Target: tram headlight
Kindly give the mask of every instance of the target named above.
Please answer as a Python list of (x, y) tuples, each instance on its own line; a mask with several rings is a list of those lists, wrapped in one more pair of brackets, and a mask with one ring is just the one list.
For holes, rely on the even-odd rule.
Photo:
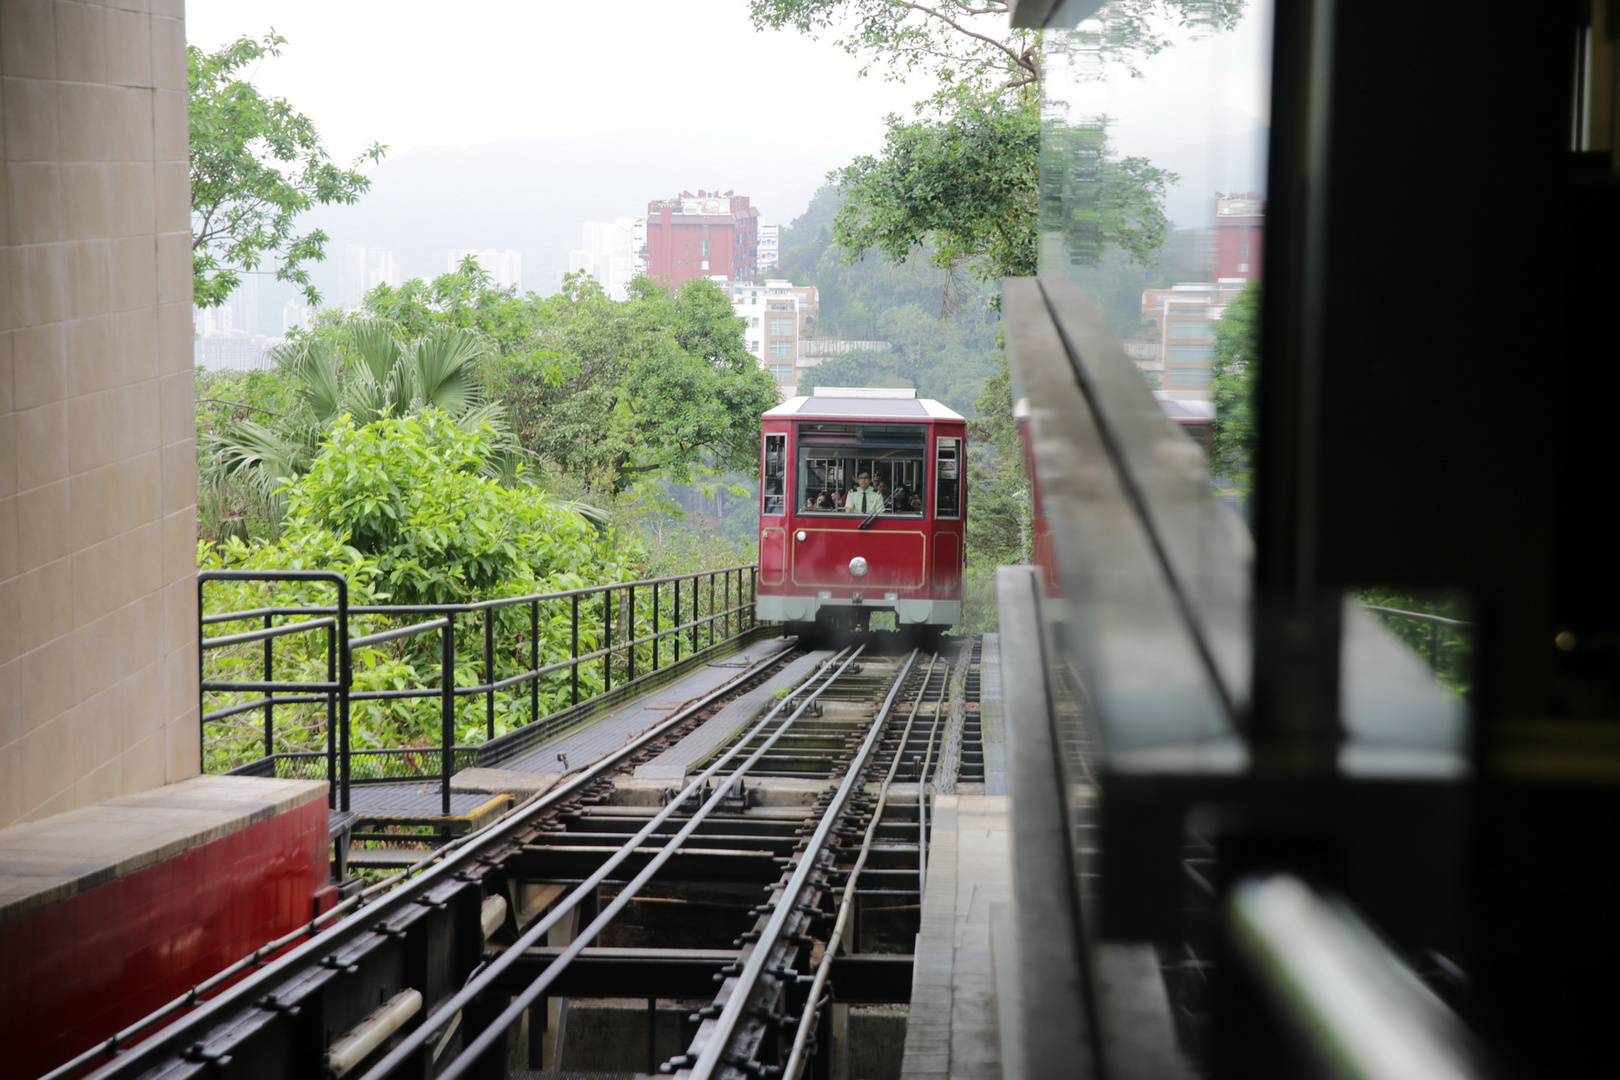
[(864, 557), (856, 556), (849, 561), (849, 569), (852, 575), (858, 578), (863, 577), (868, 573), (868, 565), (867, 561)]

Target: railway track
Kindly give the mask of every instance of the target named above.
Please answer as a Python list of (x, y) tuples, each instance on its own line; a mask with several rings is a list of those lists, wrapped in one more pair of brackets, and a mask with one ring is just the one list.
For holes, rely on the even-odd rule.
[(659, 785), (632, 779), (632, 770), (698, 734), (723, 705), (806, 657), (786, 648), (522, 805), (502, 821), (434, 854), (431, 864), (390, 890), (351, 899), (345, 916), (216, 993), (170, 1006), (171, 1023), (140, 1041), (135, 1028), (53, 1075), (107, 1077), (546, 1077), (578, 1074), (748, 1078), (807, 1075), (808, 1064), (833, 1052), (835, 1005), (902, 1004), (910, 998), (910, 956), (927, 859), (928, 790), (975, 778), (966, 698), (978, 653), (972, 640), (948, 642), (939, 653), (879, 653), (873, 644), (814, 655), (813, 671), (677, 779)]

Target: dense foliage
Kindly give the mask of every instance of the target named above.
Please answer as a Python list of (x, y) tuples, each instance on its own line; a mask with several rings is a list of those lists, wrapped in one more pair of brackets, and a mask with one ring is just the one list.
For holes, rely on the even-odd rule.
[(240, 282), (240, 274), (255, 272), (267, 259), (276, 265), (276, 279), (298, 284), (311, 304), (319, 301), (306, 264), (324, 259), (327, 236), (320, 229), (301, 233), (295, 228), (298, 215), (316, 205), (353, 203), (371, 182), (358, 171), (368, 161), (379, 161), (386, 148), (374, 144), (346, 170), (329, 159), (312, 121), (284, 99), (266, 96), (241, 74), (243, 69), (268, 57), (279, 56), (286, 39), (272, 33), (258, 39), (243, 37), (212, 53), (188, 45), (190, 109), (190, 159), (195, 303), (203, 308), (222, 305)]
[(546, 580), (574, 565), (603, 563), (598, 533), (579, 516), (554, 506), (533, 487), (505, 487), (481, 473), (493, 449), (487, 428), (468, 432), (443, 413), (430, 411), (420, 416), (381, 419), (359, 427), (346, 415), (335, 424), (307, 475), (290, 490), (288, 532), (320, 529), (346, 537), (349, 544), (376, 563), (379, 589), (401, 604), (446, 603), (543, 591)]
[(978, 419), (970, 422), (969, 493), (970, 502), (966, 541), (967, 566), (964, 582), (964, 628), (973, 631), (996, 630), (994, 575), (996, 566), (1029, 562), (1033, 507), (1017, 427), (1012, 414), (1011, 378), (1003, 360), (976, 404)]
[(1254, 394), (1259, 367), (1260, 295), (1258, 283), (1251, 283), (1228, 304), (1215, 328), (1212, 367), (1216, 414), (1212, 429), (1208, 462), (1212, 477), (1231, 486), (1244, 499), (1251, 488), (1256, 446), (1256, 405)]
[(932, 262), (953, 272), (963, 267), (983, 280), (1035, 274), (1039, 163), (1041, 139), (1038, 101), (1029, 93), (1008, 99), (999, 94), (959, 91), (917, 121), (889, 116), (883, 149), (876, 155), (859, 157), (833, 175), (846, 198), (834, 228), (839, 243), (853, 254), (875, 249), (897, 263), (906, 260), (921, 244), (930, 244)]
[(996, 369), (996, 316), (991, 305), (993, 287), (973, 280), (955, 280), (924, 255), (899, 264), (875, 252), (851, 258), (833, 237), (833, 223), (844, 200), (830, 185), (819, 191), (805, 212), (782, 233), (780, 274), (797, 282), (817, 285), (820, 295), (820, 312), (811, 328), (816, 338), (883, 342), (888, 351), (851, 353), (822, 359), (815, 367), (801, 369), (799, 389), (802, 394), (817, 386), (912, 386), (968, 415)]
[[(745, 349), (741, 322), (725, 294), (709, 280), (691, 280), (673, 292), (642, 278), (626, 302), (610, 301), (595, 281), (584, 275), (570, 275), (560, 293), (545, 298), (494, 287), (474, 261), (469, 261), (431, 282), (413, 281), (397, 289), (381, 286), (366, 297), (362, 318), (383, 318), (416, 335), (451, 326), (479, 334), (492, 348), (481, 369), (489, 398), (504, 405), (517, 443), (534, 459), (538, 481), (598, 500), (623, 494), (640, 480), (668, 479), (683, 484), (743, 467), (752, 473), (758, 415), (778, 401), (776, 386)], [(327, 314), (318, 333), (339, 333), (355, 316)]]
[[(926, 243), (936, 264), (989, 281), (1034, 273), (1040, 204), (1057, 205), (1053, 192), (1041, 192), (1041, 180), (1077, 188), (1062, 192), (1067, 216), (1057, 227), (1073, 259), (1092, 266), (1113, 246), (1138, 262), (1151, 263), (1169, 227), (1161, 211), (1165, 190), (1176, 178), (1139, 158), (1118, 159), (1107, 150), (1106, 121), (1047, 125), (1043, 140), (1041, 36), (1007, 26), (1008, 4), (993, 0), (750, 0), (756, 27), (835, 34), (838, 46), (894, 79), (921, 72), (934, 78), (937, 88), (911, 120), (890, 115), (884, 148), (832, 174), (847, 199), (834, 226), (838, 242), (854, 256), (875, 249), (900, 262)], [(1168, 27), (1193, 24), (1217, 30), (1233, 26), (1242, 12), (1241, 0), (1114, 0), (1078, 39), (1097, 55), (1126, 66), (1169, 45)]]
[[(466, 431), (491, 430), (495, 440), (480, 464), (485, 472), (511, 480), (519, 476), (523, 457), (507, 425), (505, 407), (485, 400), (477, 370), (489, 349), (477, 331), (453, 327), (432, 327), (417, 339), (403, 340), (396, 325), (376, 319), (350, 323), (341, 333), (294, 340), (272, 351), (279, 380), (274, 406), (242, 401), (217, 379), (207, 392), (208, 404), (227, 408), (235, 400), (233, 414), (200, 431), (199, 498), (204, 533), (246, 532), (249, 523), (260, 518), (271, 536), (279, 527), (288, 485), (306, 473), (333, 425), (346, 416), (363, 425), (384, 417), (414, 415), (430, 409), (450, 413)], [(256, 385), (248, 378), (244, 390)]]
[[(315, 328), (285, 346), (273, 371), (198, 374), (198, 420), (203, 452), (199, 561), (202, 568), (339, 570), (349, 579), (353, 605), (462, 603), (532, 595), (753, 561), (752, 501), (719, 487), (698, 501), (716, 515), (670, 516), (692, 479), (720, 480), (728, 464), (754, 469), (758, 415), (779, 400), (774, 384), (743, 348), (741, 324), (725, 295), (705, 280), (673, 292), (642, 282), (630, 302), (612, 303), (589, 280), (573, 279), (561, 296), (542, 298), (493, 288), (474, 262), (437, 279), (373, 291), (359, 312), (323, 312)], [(574, 637), (568, 600), (538, 605), (539, 639), (531, 637), (529, 606), (457, 615), (456, 685), (469, 687), (567, 657)], [(439, 722), (435, 699), (358, 702), (353, 723), (355, 748), (421, 747), (421, 755), (365, 758), (366, 768), (435, 769)], [(435, 632), (360, 650), (355, 657), (356, 691), (429, 689), (439, 682), (439, 638)], [(597, 693), (609, 667), (647, 669), (652, 645), (626, 646), (651, 629), (645, 594), (639, 611), (584, 611), (578, 644), (584, 653), (605, 646), (603, 622), (611, 616), (618, 653), (579, 668), (581, 695)], [(495, 694), (497, 735), (572, 700), (565, 672)], [(217, 584), (207, 589), (208, 612), (242, 611), (269, 603), (330, 603), (321, 586)], [(209, 767), (228, 767), (263, 753), (262, 716), (256, 710), (209, 724)], [(277, 705), (275, 745), (279, 751), (318, 752), (329, 735), (324, 704)], [(275, 639), (276, 678), (304, 681), (325, 679), (325, 638), (313, 633)], [(254, 677), (263, 661), (260, 645), (209, 652), (214, 678)], [(487, 735), (483, 697), (458, 698), (457, 742), (477, 743)], [(410, 622), (406, 615), (360, 614), (349, 628), (354, 637)], [(485, 670), (480, 646), (486, 623), (494, 644), (493, 672)], [(687, 592), (687, 619), (708, 611), (709, 601)], [(558, 493), (602, 498), (600, 511), (558, 498)], [(659, 655), (671, 659), (675, 641), (665, 638)], [(745, 524), (747, 545), (728, 533)], [(660, 587), (669, 612), (674, 585)]]
[[(558, 591), (638, 577), (642, 565), (639, 546), (612, 531), (602, 532), (531, 487), (505, 488), (479, 471), (491, 445), (488, 429), (465, 431), (442, 412), (429, 411), (419, 416), (381, 419), (362, 426), (340, 418), (305, 476), (289, 492), (286, 524), (278, 538), (199, 543), (200, 569), (330, 569), (347, 576), (351, 605), (457, 603)], [(355, 660), (355, 689), (360, 691), (417, 689), (437, 685), (440, 659), (437, 633), (358, 650)], [(356, 747), (429, 746), (438, 743), (438, 715), (434, 701), (398, 700), (357, 704), (354, 725)], [(528, 610), (521, 607), (494, 615), (497, 670), (505, 675), (530, 664), (532, 656), (564, 658), (572, 647), (568, 605), (546, 605), (538, 643), (530, 643)], [(247, 610), (268, 603), (331, 604), (329, 587), (309, 584), (216, 583), (205, 589), (207, 613)], [(261, 717), (256, 711), (209, 726), (209, 754), (214, 765), (237, 764), (262, 752)], [(275, 639), (275, 672), (281, 680), (321, 681), (328, 663), (324, 635), (309, 633)], [(277, 749), (312, 751), (323, 747), (327, 723), (323, 704), (277, 707)], [(210, 678), (256, 678), (264, 657), (257, 644), (208, 652)], [(532, 704), (526, 686), (497, 694), (497, 734), (529, 720)], [(466, 697), (458, 708), (459, 743), (477, 743), (485, 736), (483, 701)], [(566, 702), (569, 689), (566, 673), (543, 678), (537, 695), (542, 716)], [(457, 686), (484, 682), (479, 647), (458, 647)], [(355, 615), (349, 633), (355, 637), (410, 622), (409, 616)], [(461, 616), (457, 631), (476, 643), (484, 615)], [(583, 693), (599, 690), (602, 675), (599, 667), (581, 670)], [(598, 647), (600, 619), (584, 627), (583, 651)], [(220, 632), (249, 628), (251, 624), (220, 626)]]
[(745, 349), (741, 323), (725, 294), (709, 280), (693, 279), (672, 292), (643, 278), (634, 283), (629, 301), (610, 301), (593, 280), (580, 276), (570, 278), (561, 294), (543, 300), (532, 351), (510, 357), (494, 373), (495, 390), (511, 405), (517, 436), (550, 468), (591, 492), (623, 493), (640, 477), (662, 477), (681, 484), (741, 467), (753, 472), (759, 415), (780, 400), (774, 382)]

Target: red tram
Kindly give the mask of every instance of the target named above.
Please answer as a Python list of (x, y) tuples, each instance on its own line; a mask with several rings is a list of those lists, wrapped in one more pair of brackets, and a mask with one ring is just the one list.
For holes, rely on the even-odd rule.
[(811, 396), (796, 397), (763, 414), (757, 614), (760, 620), (784, 622), (789, 633), (866, 631), (872, 610), (894, 611), (898, 628), (937, 632), (961, 621), (966, 505), (966, 429), (964, 417), (936, 401), (918, 398), (914, 390), (818, 387)]

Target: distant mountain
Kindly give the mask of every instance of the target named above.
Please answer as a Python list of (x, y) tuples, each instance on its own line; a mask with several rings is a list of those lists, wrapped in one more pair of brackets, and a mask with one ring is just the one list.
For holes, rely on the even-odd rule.
[(524, 288), (548, 294), (567, 263), (569, 251), (580, 246), (582, 222), (643, 215), (646, 201), (700, 188), (726, 190), (750, 196), (766, 224), (786, 224), (803, 211), (828, 170), (847, 163), (816, 147), (770, 142), (751, 135), (739, 116), (738, 135), (726, 138), (667, 129), (609, 133), (582, 138), (514, 140), (463, 147), (424, 147), (389, 158), (372, 172), (372, 187), (355, 206), (327, 208), (308, 214), (307, 223), (324, 228), (331, 238), (328, 261), (320, 270), (323, 292), (333, 299), (344, 248), (351, 244), (390, 248), (404, 277), (433, 276), (446, 270), (446, 252), (453, 248), (513, 248), (523, 254)]

